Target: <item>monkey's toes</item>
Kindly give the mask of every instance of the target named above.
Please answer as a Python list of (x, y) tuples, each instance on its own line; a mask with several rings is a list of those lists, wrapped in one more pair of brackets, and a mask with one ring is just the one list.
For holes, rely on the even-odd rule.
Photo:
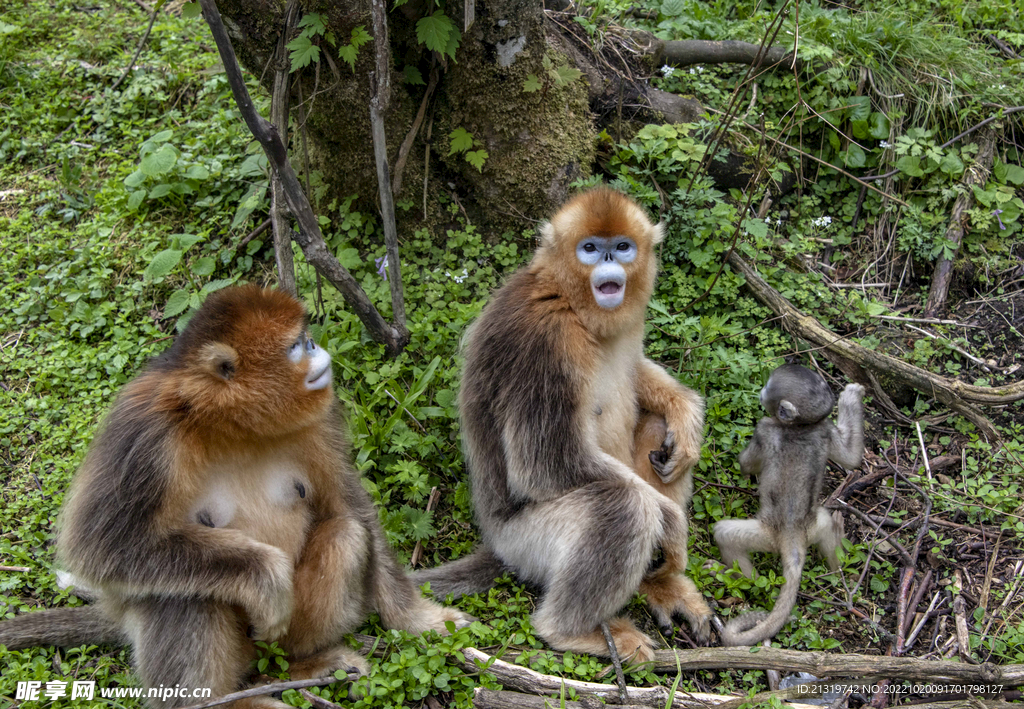
[(856, 401), (860, 401), (865, 394), (865, 389), (862, 384), (854, 383), (850, 383), (844, 388), (840, 395), (840, 402), (844, 399)]

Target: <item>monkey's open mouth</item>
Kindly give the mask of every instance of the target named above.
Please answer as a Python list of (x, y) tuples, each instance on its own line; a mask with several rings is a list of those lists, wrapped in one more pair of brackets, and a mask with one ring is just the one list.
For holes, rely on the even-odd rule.
[(323, 369), (307, 378), (306, 383), (307, 390), (317, 390), (325, 387), (331, 382), (332, 376), (330, 361), (329, 361)]
[(598, 291), (604, 295), (610, 296), (613, 295), (618, 294), (622, 287), (619, 283), (609, 281), (601, 284), (597, 288)]

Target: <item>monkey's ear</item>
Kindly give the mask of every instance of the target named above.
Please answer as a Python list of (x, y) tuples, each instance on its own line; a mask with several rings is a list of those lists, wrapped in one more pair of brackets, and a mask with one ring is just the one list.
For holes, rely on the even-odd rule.
[(793, 420), (797, 417), (798, 413), (797, 407), (792, 403), (787, 400), (781, 400), (778, 406), (777, 415), (780, 420), (784, 422), (789, 422)]
[(218, 342), (212, 342), (203, 347), (199, 357), (199, 366), (212, 375), (222, 380), (227, 381), (231, 380), (235, 375), (238, 363), (238, 355), (234, 348), (224, 343)]
[(540, 227), (541, 245), (542, 247), (551, 248), (554, 246), (555, 236), (555, 230), (551, 222), (545, 221)]
[(662, 221), (653, 226), (651, 233), (651, 237), (652, 245), (657, 245), (661, 243), (665, 237), (664, 224)]

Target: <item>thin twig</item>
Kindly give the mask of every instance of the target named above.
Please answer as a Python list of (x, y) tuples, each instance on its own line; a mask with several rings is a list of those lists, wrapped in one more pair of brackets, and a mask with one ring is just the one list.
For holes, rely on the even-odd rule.
[(617, 649), (607, 621), (601, 621), (600, 626), (604, 636), (615, 671), (618, 687), (620, 704), (626, 704), (628, 700), (628, 695), (626, 682)]
[[(324, 686), (341, 681), (332, 676), (329, 677), (274, 683), (259, 686), (225, 695), (196, 704), (185, 707), (182, 709), (204, 709), (239, 700), (282, 692), (289, 689), (300, 689), (315, 686)], [(359, 677), (359, 673), (351, 673), (346, 676), (346, 681), (353, 681)]]
[(140, 41), (132, 58), (124, 72), (114, 84), (110, 87), (109, 92), (116, 90), (131, 72), (142, 51), (154, 25), (156, 16), (167, 0), (158, 0), (151, 13), (148, 25), (143, 36)]

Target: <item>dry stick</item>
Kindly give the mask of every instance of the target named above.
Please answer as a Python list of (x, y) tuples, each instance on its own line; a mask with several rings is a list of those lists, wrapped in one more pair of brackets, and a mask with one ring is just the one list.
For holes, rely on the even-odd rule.
[(255, 238), (259, 236), (269, 228), (272, 226), (272, 220), (269, 217), (258, 226), (239, 242), (239, 243), (236, 247), (236, 252)]
[[(931, 583), (933, 576), (933, 571), (929, 569), (913, 594), (907, 606), (907, 617), (904, 624), (904, 634), (909, 634), (914, 619), (913, 615), (923, 599), (924, 595), (930, 590)], [(904, 651), (909, 643), (909, 638), (904, 645)]]
[(619, 693), (619, 703), (624, 705), (627, 701), (627, 687), (619, 655), (607, 621), (601, 621), (600, 626), (606, 642), (615, 672)]
[(930, 462), (928, 458), (926, 447), (923, 438), (922, 430), (920, 426), (920, 422), (915, 422), (916, 430), (926, 470), (930, 488), (933, 484), (932, 472)]
[(405, 166), (414, 141), (420, 129), (431, 96), (438, 82), (439, 74), (436, 67), (432, 67), (427, 87), (419, 108), (411, 127), (399, 150), (395, 165), (394, 174), (392, 180), (392, 192), (396, 195), (401, 194)]
[(953, 271), (953, 262), (964, 234), (964, 214), (974, 203), (972, 187), (976, 185), (984, 185), (991, 170), (994, 157), (997, 134), (995, 130), (988, 130), (980, 139), (979, 150), (974, 162), (966, 172), (961, 183), (963, 189), (954, 202), (945, 236), (946, 241), (951, 244), (952, 255), (948, 258), (943, 256), (937, 262), (923, 313), (925, 317), (933, 317), (944, 308)]
[[(781, 45), (767, 47), (740, 41), (729, 40), (723, 41), (683, 40), (681, 41), (665, 41), (661, 48), (663, 52), (662, 60), (667, 64), (679, 67), (695, 64), (737, 63), (750, 65), (757, 68), (793, 69), (792, 62), (796, 62), (795, 68), (799, 70), (803, 64), (796, 56), (796, 52)], [(787, 61), (791, 65), (783, 66)]]
[[(270, 216), (273, 226), (274, 254), (278, 272), (279, 288), (293, 295), (297, 295), (297, 291), (291, 240), (292, 231), (287, 219), (287, 206), (282, 183), (278, 171), (271, 173), (271, 207)], [(288, 38), (298, 5), (297, 0), (289, 0), (285, 13), (285, 19), (274, 59), (275, 71), (271, 105), (271, 120), (278, 132), (284, 144), (288, 145), (288, 132), (290, 93), (289, 59), (287, 46)]]
[(384, 0), (371, 0), (376, 65), (374, 71), (370, 73), (371, 96), (370, 101), (370, 115), (382, 219), (386, 246), (390, 290), (394, 325), (407, 343), (410, 335), (406, 327), (406, 317), (394, 206), (387, 156), (386, 140), (383, 116), (387, 111), (390, 103), (390, 73), (391, 61)]
[(366, 327), (373, 340), (384, 344), (389, 355), (395, 357), (408, 342), (408, 334), (388, 324), (375, 308), (355, 278), (342, 266), (328, 249), (320, 230), (318, 222), (289, 162), (286, 149), (274, 126), (257, 114), (250, 98), (229, 38), (214, 0), (200, 0), (204, 17), (211, 29), (236, 103), (249, 129), (262, 146), (273, 169), (281, 175), (288, 206), (299, 225), (300, 231), (294, 238), (300, 245), (308, 262), (340, 291), (347, 302)]
[(974, 386), (929, 372), (886, 354), (870, 350), (832, 332), (815, 319), (801, 312), (766, 282), (735, 250), (729, 257), (729, 263), (746, 278), (747, 285), (757, 298), (780, 316), (783, 328), (792, 334), (822, 348), (836, 360), (841, 369), (858, 370), (862, 367), (875, 372), (883, 372), (932, 397), (971, 420), (989, 439), (998, 440), (999, 435), (995, 428), (973, 404), (1005, 404), (1024, 398), (1024, 382), (1016, 382), (1008, 385), (992, 387)]
[(112, 92), (117, 89), (129, 74), (137, 61), (154, 25), (156, 16), (167, 0), (158, 0), (152, 11), (148, 25), (143, 36), (140, 41), (132, 58), (124, 72), (108, 91)]
[(904, 650), (905, 636), (904, 630), (911, 584), (914, 578), (915, 570), (913, 566), (904, 566), (901, 570), (901, 574), (897, 597), (897, 611), (896, 634), (894, 645), (890, 648), (891, 656), (896, 657), (901, 656)]
[[(243, 699), (262, 696), (284, 691), (288, 689), (300, 689), (313, 686), (324, 686), (341, 681), (332, 676), (328, 677), (267, 684), (214, 698), (197, 704), (187, 706), (181, 709), (203, 709)], [(359, 673), (351, 673), (346, 676), (346, 681), (352, 681), (359, 678)]]
[(339, 705), (322, 698), (305, 689), (300, 689), (299, 692), (315, 709), (343, 709)]

